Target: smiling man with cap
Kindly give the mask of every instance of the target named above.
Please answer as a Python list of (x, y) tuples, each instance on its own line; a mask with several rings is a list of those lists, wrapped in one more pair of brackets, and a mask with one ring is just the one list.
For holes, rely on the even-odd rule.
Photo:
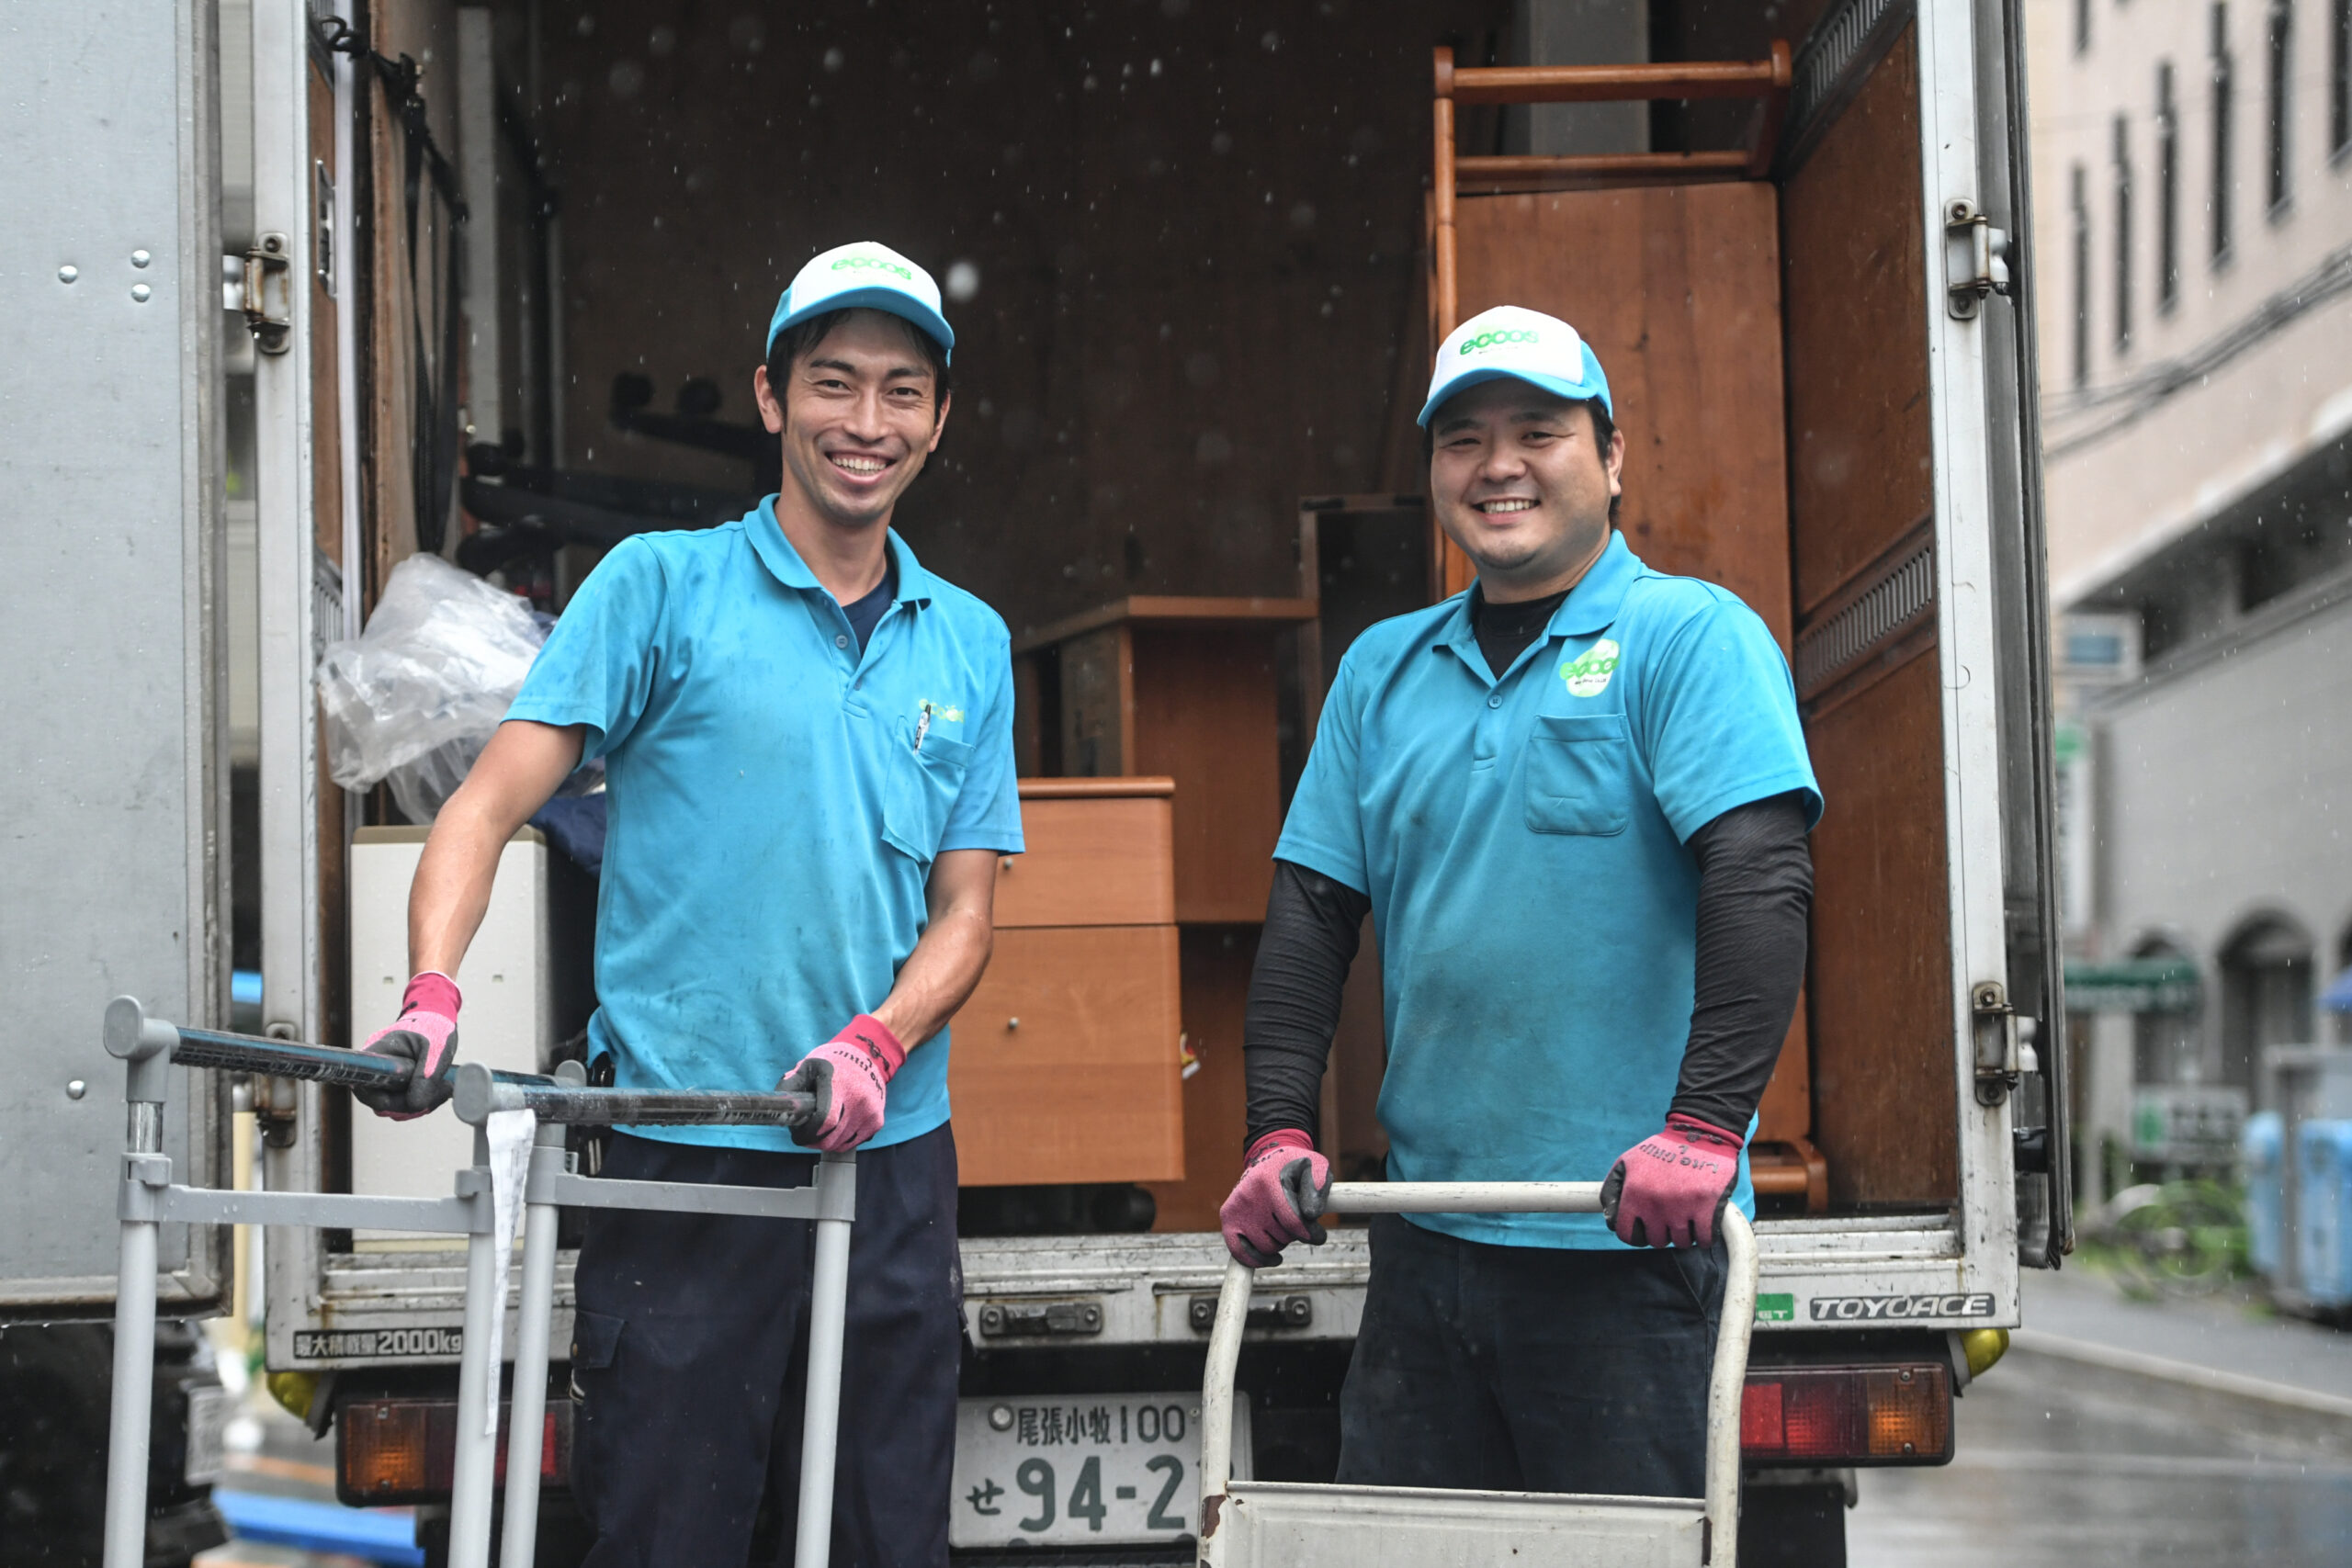
[(1821, 811), (1784, 657), (1759, 618), (1724, 589), (1648, 569), (1614, 529), (1626, 446), (1600, 360), (1570, 324), (1532, 310), (1503, 306), (1468, 320), (1440, 346), (1426, 406), (1431, 507), (1479, 574), (1469, 592), (1365, 630), (1341, 660), (1283, 832), (1245, 1021), (1250, 1148), (1223, 1216), (1227, 1244), (1242, 1262), (1268, 1267), (1291, 1242), (1317, 1243), (1329, 1167), (1316, 1145), (1320, 1081), (1363, 917), (1374, 918), (1381, 953), (1387, 1064), (1377, 1107), (1395, 1180), (1605, 1180), (1603, 1216), (1457, 1214), (1375, 1218), (1368, 1301), (1341, 1400), (1340, 1480), (1372, 1484), (1700, 1496), (1706, 1385), (1724, 1268), (1717, 1222), (1727, 1202), (1753, 1213), (1744, 1149), (1794, 1005), (1804, 962), (1811, 874), (1804, 837)]
[[(418, 1114), (444, 1099), (460, 1000), (452, 976), (484, 913), (501, 847), (583, 759), (603, 759), (612, 804), (599, 901), (592, 1053), (624, 1088), (808, 1090), (818, 1110), (807, 1126), (662, 1128), (615, 1133), (602, 1169), (617, 1178), (760, 1186), (807, 1185), (817, 1151), (860, 1149), (832, 1540), (839, 1561), (944, 1565), (961, 1336), (956, 1156), (949, 1122), (946, 1021), (975, 987), (990, 952), (997, 861), (1023, 848), (1012, 750), (1009, 633), (994, 611), (924, 570), (888, 524), (945, 429), (953, 337), (930, 274), (888, 248), (866, 242), (823, 253), (804, 265), (778, 304), (752, 383), (763, 423), (782, 445), (782, 486), (744, 518), (706, 531), (639, 535), (602, 560), (560, 617), (501, 728), (435, 823), (411, 893), (409, 1005), (368, 1048), (419, 1060), (426, 1074), (383, 1113)], [(591, 1216), (575, 1278), (573, 1487), (595, 1535), (591, 1565), (743, 1562), (764, 1491), (793, 1540), (811, 1244), (806, 1223), (599, 1210)]]

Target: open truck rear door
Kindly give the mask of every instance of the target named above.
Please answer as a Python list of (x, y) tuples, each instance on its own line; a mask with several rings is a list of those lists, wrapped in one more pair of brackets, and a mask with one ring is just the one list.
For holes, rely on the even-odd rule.
[[(345, 882), (351, 817), (347, 795), (330, 779), (312, 676), (327, 644), (356, 635), (368, 578), (359, 542), (356, 282), (363, 275), (356, 207), (376, 192), (356, 175), (355, 129), (361, 73), (379, 70), (367, 39), (334, 14), (353, 6), (255, 5), (251, 24), (255, 254), (247, 275), (266, 276), (266, 312), (247, 302), (255, 334), (255, 504), (259, 590), (259, 844), (264, 1026), (272, 1036), (347, 1045)], [(254, 1084), (271, 1188), (321, 1190), (329, 1099), (318, 1084), (270, 1078)], [(265, 1256), (272, 1301), (303, 1298), (320, 1268), (321, 1235), (302, 1229), (275, 1232)], [(385, 62), (383, 99), (398, 94), (397, 62)], [(381, 376), (410, 368), (405, 361), (373, 367)], [(405, 299), (378, 276), (375, 288)]]
[[(130, 992), (169, 1015), (217, 1023), (227, 1010), (227, 781), (219, 374), (222, 272), (219, 240), (214, 7), (198, 0), (123, 0), (119, 3), (19, 7), (0, 61), (0, 571), (9, 612), (0, 618), (0, 728), (10, 751), (0, 783), (0, 1314), (51, 1319), (104, 1310), (116, 1293), (116, 1165), (123, 1134), (120, 1070), (100, 1049), (99, 1021), (108, 997)], [(206, 1311), (226, 1290), (225, 1231), (172, 1225), (161, 1237), (158, 1291), (167, 1314)], [(164, 1149), (195, 1181), (220, 1181), (230, 1125), (224, 1090), (202, 1080), (175, 1084)]]
[[(2018, 1176), (2018, 1252), (2027, 1267), (2055, 1267), (2073, 1245), (2073, 1168), (2056, 861), (2052, 661), (2033, 274), (2038, 254), (2028, 230), (2032, 209), (2025, 45), (2020, 0), (2007, 0), (1975, 12), (1978, 161), (1987, 226), (2011, 236), (2000, 257), (2007, 275), (2002, 303), (1984, 310), (1984, 367), (1999, 685), (2011, 1005), (2035, 1024), (2021, 1040), (2019, 1085), (2012, 1119)], [(1975, 248), (1972, 232), (1966, 278), (1973, 292)]]

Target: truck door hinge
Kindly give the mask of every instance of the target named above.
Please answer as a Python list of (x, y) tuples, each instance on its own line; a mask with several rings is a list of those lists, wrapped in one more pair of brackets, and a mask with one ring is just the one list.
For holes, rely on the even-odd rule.
[(283, 232), (264, 232), (243, 256), (243, 310), (259, 353), (270, 355), (284, 355), (289, 347), (292, 321), (292, 271), (290, 247)]
[(2007, 231), (1992, 226), (1986, 215), (1963, 197), (1947, 203), (1945, 216), (1948, 309), (1954, 319), (1973, 320), (1985, 299), (1996, 292), (2007, 297), (2012, 290), (2007, 260), (2011, 241)]
[(2018, 1021), (2002, 982), (1987, 980), (1973, 986), (1971, 995), (1973, 1027), (1976, 1100), (1986, 1107), (1999, 1105), (2019, 1081)]

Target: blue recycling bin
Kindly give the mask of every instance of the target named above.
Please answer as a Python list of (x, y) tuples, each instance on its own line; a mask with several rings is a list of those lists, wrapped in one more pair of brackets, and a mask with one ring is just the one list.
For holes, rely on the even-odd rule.
[(2245, 1207), (2250, 1260), (2255, 1270), (2266, 1280), (2278, 1280), (2285, 1244), (2283, 1121), (2277, 1111), (2262, 1111), (2248, 1116), (2241, 1126), (2242, 1154), (2245, 1171)]
[(2301, 1123), (2297, 1136), (2298, 1188), (2296, 1238), (2301, 1291), (2316, 1305), (2332, 1308), (2352, 1304), (2352, 1120), (2311, 1120)]

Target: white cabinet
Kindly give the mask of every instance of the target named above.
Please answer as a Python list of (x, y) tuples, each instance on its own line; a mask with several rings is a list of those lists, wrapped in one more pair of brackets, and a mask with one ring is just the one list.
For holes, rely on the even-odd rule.
[[(514, 1071), (544, 1071), (555, 1043), (548, 908), (548, 843), (536, 829), (525, 828), (504, 848), (484, 919), (456, 979), (464, 996), (458, 1034), (458, 1060)], [(409, 976), (406, 925), (409, 891), (428, 829), (404, 826), (360, 829), (351, 853), (350, 990), (355, 1044), (395, 1020)], [(406, 1122), (387, 1121), (355, 1104), (351, 1122), (352, 1191), (373, 1194), (443, 1196), (451, 1192), (454, 1172), (472, 1163), (472, 1131), (446, 1105), (426, 1117)]]

